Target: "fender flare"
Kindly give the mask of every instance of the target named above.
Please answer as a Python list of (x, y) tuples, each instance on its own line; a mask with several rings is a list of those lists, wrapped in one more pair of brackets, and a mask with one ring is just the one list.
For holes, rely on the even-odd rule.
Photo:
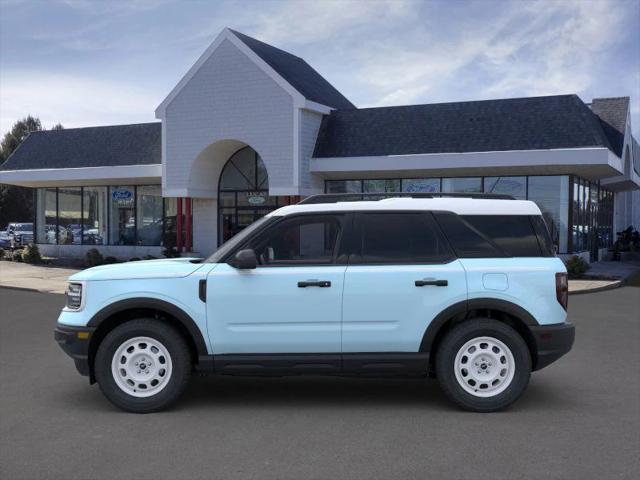
[(90, 327), (96, 328), (108, 318), (116, 314), (127, 310), (136, 309), (151, 309), (163, 311), (175, 318), (187, 331), (191, 337), (196, 347), (196, 352), (198, 356), (205, 356), (209, 354), (201, 331), (193, 319), (185, 312), (180, 308), (166, 301), (153, 298), (130, 298), (115, 302), (105, 307), (96, 313), (86, 325)]
[(423, 336), (420, 346), (420, 352), (424, 352), (429, 353), (437, 334), (441, 329), (450, 319), (463, 318), (467, 315), (469, 311), (483, 309), (497, 310), (502, 311), (520, 320), (528, 327), (540, 325), (535, 318), (527, 310), (520, 306), (511, 302), (504, 300), (492, 298), (475, 298), (456, 303), (448, 307), (437, 315), (429, 324)]

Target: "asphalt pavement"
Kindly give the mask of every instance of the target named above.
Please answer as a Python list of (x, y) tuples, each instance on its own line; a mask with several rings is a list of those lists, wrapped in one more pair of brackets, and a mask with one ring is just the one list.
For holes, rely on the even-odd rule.
[(499, 479), (640, 479), (640, 287), (628, 286), (616, 290), (570, 297), (570, 317), (577, 329), (575, 349), (555, 364), (534, 374), (526, 394), (508, 411), (491, 414), (461, 412), (447, 402), (432, 379), (365, 379), (294, 377), (267, 379), (196, 376), (181, 401), (169, 411), (148, 415), (124, 414), (102, 397), (99, 388), (77, 374), (71, 361), (52, 340), (55, 320), (64, 300), (61, 295), (0, 288), (0, 479), (375, 479), (412, 478)]

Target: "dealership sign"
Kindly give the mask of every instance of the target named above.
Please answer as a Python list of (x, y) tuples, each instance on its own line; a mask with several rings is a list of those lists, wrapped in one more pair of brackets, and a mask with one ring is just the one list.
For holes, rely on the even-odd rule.
[(119, 207), (131, 207), (133, 204), (133, 193), (131, 190), (124, 188), (116, 188), (118, 189), (113, 189), (111, 193), (112, 199), (116, 202)]
[(247, 200), (249, 204), (254, 205), (263, 205), (266, 201), (266, 197), (264, 194), (255, 192), (249, 192), (251, 193), (247, 193)]

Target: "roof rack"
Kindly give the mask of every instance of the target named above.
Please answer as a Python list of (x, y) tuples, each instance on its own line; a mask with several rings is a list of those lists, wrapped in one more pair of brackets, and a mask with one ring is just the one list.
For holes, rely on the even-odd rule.
[(439, 193), (411, 192), (385, 192), (381, 193), (345, 193), (312, 195), (298, 202), (298, 205), (307, 204), (332, 203), (362, 201), (377, 201), (389, 198), (461, 198), (484, 199), (516, 200), (513, 196), (504, 194), (482, 193)]

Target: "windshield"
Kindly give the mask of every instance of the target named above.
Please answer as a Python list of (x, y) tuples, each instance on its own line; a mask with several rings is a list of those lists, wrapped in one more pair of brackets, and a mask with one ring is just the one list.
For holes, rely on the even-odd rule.
[(244, 242), (252, 233), (268, 222), (272, 218), (266, 216), (259, 219), (241, 231), (218, 248), (211, 256), (207, 258), (206, 262), (211, 263), (217, 263), (240, 244)]
[(15, 231), (31, 231), (32, 229), (32, 224), (28, 224), (27, 223), (23, 224), (16, 224), (15, 227)]

